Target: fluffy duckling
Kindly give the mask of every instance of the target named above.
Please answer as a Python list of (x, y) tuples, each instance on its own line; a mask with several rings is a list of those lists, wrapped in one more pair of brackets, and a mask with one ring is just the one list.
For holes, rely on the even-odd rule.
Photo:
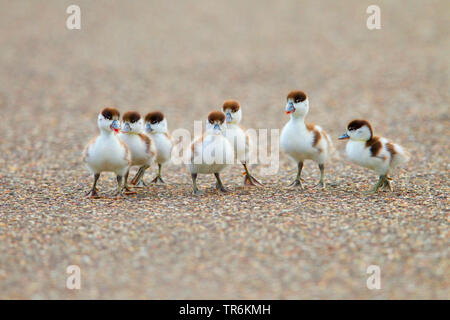
[(382, 188), (389, 188), (390, 191), (393, 191), (389, 174), (392, 169), (408, 161), (411, 157), (406, 150), (399, 145), (392, 142), (385, 138), (374, 136), (371, 124), (365, 120), (353, 120), (348, 124), (346, 133), (342, 134), (338, 139), (350, 139), (346, 146), (346, 154), (352, 162), (375, 171), (379, 176), (379, 180), (369, 192), (372, 193), (376, 192)]
[[(156, 150), (154, 145), (150, 138), (144, 133), (143, 119), (139, 113), (135, 111), (129, 111), (124, 114), (122, 119), (123, 123), (123, 127), (119, 137), (129, 148), (131, 155), (131, 166), (140, 166), (140, 168), (148, 168), (154, 161), (156, 154)], [(130, 192), (127, 185), (129, 172), (128, 170), (125, 176), (125, 184), (124, 188), (129, 192)]]
[(233, 148), (224, 134), (226, 128), (225, 115), (222, 111), (213, 111), (208, 115), (208, 119), (206, 125), (206, 129), (203, 135), (192, 142), (187, 153), (187, 168), (191, 174), (193, 185), (193, 191), (195, 195), (203, 193), (198, 189), (196, 181), (198, 174), (214, 174), (216, 179), (216, 189), (220, 192), (224, 193), (228, 191), (224, 186), (220, 178), (220, 172), (229, 164), (233, 163), (234, 155)]
[[(170, 161), (173, 144), (169, 135), (168, 130), (167, 122), (162, 112), (156, 111), (148, 113), (145, 117), (145, 131), (150, 137), (154, 143), (156, 148), (156, 162), (158, 165), (158, 171), (157, 176), (153, 179), (151, 183), (153, 184), (158, 182), (165, 183), (161, 176), (162, 165), (167, 162)], [(142, 178), (144, 174), (146, 167), (141, 167), (137, 175), (133, 180), (133, 184), (140, 183), (145, 185)]]
[(235, 100), (226, 100), (222, 106), (222, 110), (225, 114), (227, 127), (225, 131), (225, 136), (230, 142), (233, 145), (235, 154), (237, 158), (242, 164), (245, 170), (244, 185), (249, 185), (253, 186), (260, 185), (262, 184), (254, 178), (249, 172), (247, 165), (250, 155), (250, 150), (252, 142), (249, 136), (239, 124), (240, 124), (242, 117), (242, 110), (239, 102)]
[(320, 178), (319, 185), (325, 189), (324, 174), (324, 165), (328, 157), (329, 152), (332, 148), (332, 144), (324, 130), (320, 126), (312, 124), (305, 124), (305, 118), (309, 110), (309, 103), (307, 95), (301, 91), (292, 91), (287, 95), (286, 114), (290, 114), (290, 121), (283, 127), (280, 139), (280, 144), (281, 150), (289, 155), (298, 165), (298, 170), (296, 178), (290, 186), (293, 187), (298, 186), (302, 189), (301, 177), (301, 173), (303, 166), (303, 162), (307, 159), (312, 160), (319, 164), (320, 174)]
[(88, 194), (93, 198), (98, 197), (96, 185), (102, 171), (103, 172), (114, 172), (117, 177), (117, 195), (122, 195), (123, 187), (122, 179), (128, 172), (131, 161), (131, 156), (128, 148), (116, 135), (120, 128), (120, 112), (115, 108), (109, 107), (102, 110), (98, 115), (97, 124), (100, 131), (100, 135), (94, 138), (86, 147), (83, 154), (83, 160), (89, 170), (94, 176), (94, 182), (92, 188)]

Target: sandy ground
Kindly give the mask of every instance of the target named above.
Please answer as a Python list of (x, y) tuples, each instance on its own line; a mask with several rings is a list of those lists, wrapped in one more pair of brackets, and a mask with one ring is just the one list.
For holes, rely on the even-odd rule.
[[(449, 1), (380, 1), (382, 30), (370, 31), (366, 28), (366, 7), (374, 1), (242, 1), (2, 1), (0, 13), (0, 109), (3, 115), (0, 143), (0, 298), (52, 299), (95, 298), (235, 298), (272, 299), (363, 298), (449, 298), (448, 180), (449, 176)], [(243, 102), (244, 126), (251, 128), (281, 128), (288, 119), (283, 110), (288, 91), (301, 88), (309, 94), (311, 110), (307, 120), (322, 125), (333, 139), (338, 152), (327, 166), (328, 190), (317, 189), (318, 171), (314, 163), (305, 163), (305, 191), (285, 188), (295, 175), (295, 165), (282, 153), (278, 173), (268, 176), (265, 166), (255, 166), (252, 171), (267, 187), (244, 190), (240, 166), (231, 167), (222, 177), (232, 192), (224, 196), (214, 193), (212, 177), (200, 177), (200, 187), (208, 192), (201, 198), (192, 197), (190, 179), (183, 166), (170, 165), (163, 171), (168, 185), (151, 187), (121, 201), (110, 198), (116, 183), (113, 174), (103, 174), (99, 186), (103, 199), (93, 200), (84, 197), (93, 180), (81, 162), (82, 147), (97, 133), (96, 115), (103, 106), (115, 105), (123, 112), (133, 108), (145, 113), (158, 108), (166, 113), (170, 129), (185, 128), (193, 131), (193, 120), (203, 120), (210, 110), (219, 108), (224, 99), (235, 98)], [(344, 157), (344, 144), (336, 140), (352, 118), (369, 118), (377, 132), (407, 147), (413, 159), (393, 176), (395, 191), (368, 196), (362, 193), (377, 181), (374, 173), (350, 164)], [(65, 26), (67, 5), (77, 2), (82, 8), (82, 30), (69, 32)], [(82, 290), (66, 290), (66, 266), (77, 265), (81, 268)], [(381, 269), (381, 290), (367, 290), (367, 266), (378, 265)]]

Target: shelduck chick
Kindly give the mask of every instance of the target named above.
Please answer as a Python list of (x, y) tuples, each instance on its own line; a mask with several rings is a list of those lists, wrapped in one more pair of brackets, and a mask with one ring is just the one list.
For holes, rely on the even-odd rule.
[[(153, 142), (155, 146), (156, 150), (156, 160), (155, 160), (158, 165), (158, 171), (157, 176), (153, 179), (151, 183), (154, 184), (158, 182), (165, 183), (161, 176), (162, 165), (169, 161), (170, 161), (173, 144), (169, 135), (167, 122), (162, 112), (156, 111), (148, 113), (145, 117), (145, 131), (149, 136)], [(133, 179), (132, 184), (141, 184), (146, 185), (143, 181), (143, 177), (146, 167), (144, 166), (139, 169), (139, 171)]]
[(301, 176), (304, 160), (309, 159), (314, 161), (319, 164), (320, 174), (319, 186), (325, 189), (324, 174), (324, 169), (327, 158), (332, 145), (326, 133), (320, 126), (312, 124), (305, 124), (305, 118), (309, 110), (309, 103), (307, 95), (301, 91), (292, 91), (287, 95), (286, 114), (290, 114), (290, 120), (283, 128), (280, 138), (280, 144), (281, 150), (289, 155), (298, 165), (298, 170), (296, 178), (290, 186), (293, 187), (298, 186), (302, 189)]
[[(143, 132), (144, 128), (143, 124), (143, 120), (138, 112), (134, 111), (129, 111), (124, 114), (122, 119), (123, 121), (123, 128), (119, 136), (119, 137), (129, 148), (131, 155), (131, 166), (138, 166), (148, 168), (154, 161), (156, 154), (156, 150), (154, 145), (150, 138)], [(125, 188), (127, 192), (131, 192), (128, 188), (128, 179), (129, 171), (126, 172), (125, 179)]]
[(379, 176), (379, 180), (368, 193), (374, 193), (383, 188), (387, 188), (391, 191), (393, 191), (389, 174), (392, 169), (408, 161), (411, 157), (406, 150), (399, 145), (392, 142), (385, 138), (374, 136), (371, 124), (365, 120), (353, 120), (348, 124), (346, 133), (342, 134), (338, 139), (350, 139), (346, 146), (346, 154), (352, 162), (375, 171)]
[(249, 136), (239, 124), (240, 124), (242, 117), (241, 107), (238, 101), (234, 100), (226, 100), (222, 106), (222, 110), (225, 114), (227, 127), (225, 131), (225, 136), (234, 148), (234, 152), (236, 157), (242, 164), (245, 170), (244, 185), (249, 185), (253, 186), (260, 185), (262, 184), (254, 178), (249, 172), (247, 166), (250, 156), (250, 150), (252, 142)]
[(122, 179), (128, 171), (131, 163), (131, 156), (128, 147), (115, 134), (119, 132), (120, 126), (120, 112), (115, 108), (109, 107), (102, 110), (98, 116), (97, 123), (100, 130), (100, 135), (91, 140), (84, 150), (83, 159), (88, 169), (94, 176), (94, 182), (92, 188), (88, 194), (92, 197), (98, 197), (96, 185), (102, 171), (103, 172), (114, 172), (117, 177), (117, 195), (122, 195), (123, 187)]
[(216, 179), (216, 189), (220, 192), (224, 193), (228, 191), (224, 186), (220, 178), (220, 172), (229, 164), (233, 162), (234, 156), (233, 148), (224, 134), (226, 128), (225, 115), (222, 111), (213, 111), (208, 115), (208, 119), (206, 125), (206, 129), (202, 136), (192, 142), (187, 153), (187, 168), (191, 174), (193, 185), (193, 191), (195, 195), (203, 193), (198, 189), (196, 181), (198, 174), (214, 174)]

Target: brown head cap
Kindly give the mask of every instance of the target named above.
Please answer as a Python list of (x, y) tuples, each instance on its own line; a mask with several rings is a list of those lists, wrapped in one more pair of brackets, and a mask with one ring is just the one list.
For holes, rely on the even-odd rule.
[(224, 111), (228, 109), (230, 109), (233, 113), (238, 111), (240, 108), (240, 103), (236, 100), (226, 100), (223, 105), (223, 107), (222, 107)]
[(219, 111), (213, 111), (208, 115), (208, 119), (209, 123), (215, 123), (213, 122), (218, 121), (222, 124), (225, 120), (225, 114), (223, 112)]
[(371, 135), (372, 138), (373, 134), (373, 130), (371, 125), (368, 121), (364, 120), (357, 119), (352, 121), (348, 124), (347, 128), (349, 131), (356, 130), (364, 126), (366, 126), (369, 128)]
[(105, 107), (101, 112), (101, 113), (105, 119), (111, 120), (115, 119), (119, 119), (120, 117), (120, 113), (118, 109), (114, 107)]
[(292, 99), (296, 103), (305, 101), (307, 99), (307, 95), (302, 91), (292, 91), (288, 94), (287, 99), (287, 100)]
[(145, 122), (149, 122), (152, 124), (158, 123), (164, 120), (164, 115), (162, 112), (156, 111), (155, 112), (151, 112), (147, 114), (145, 118)]
[(134, 123), (140, 120), (141, 119), (141, 115), (138, 112), (134, 111), (128, 111), (123, 115), (122, 120), (125, 122), (129, 122)]

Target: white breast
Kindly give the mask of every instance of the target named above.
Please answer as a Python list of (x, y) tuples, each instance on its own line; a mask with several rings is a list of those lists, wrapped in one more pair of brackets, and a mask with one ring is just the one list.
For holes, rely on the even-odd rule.
[(376, 157), (373, 157), (370, 150), (370, 147), (366, 147), (366, 143), (363, 141), (354, 141), (350, 140), (346, 146), (346, 153), (349, 159), (353, 162), (359, 165), (370, 169), (376, 172), (381, 175), (385, 174), (389, 171), (390, 155), (385, 148), (385, 141), (382, 141), (383, 146), (379, 153)]
[(128, 134), (120, 133), (119, 138), (128, 146), (131, 156), (131, 161), (132, 161), (131, 165), (135, 165), (142, 166), (140, 165), (150, 164), (151, 160), (151, 154), (147, 150), (147, 146), (145, 142), (138, 135), (132, 134)]
[(249, 160), (250, 143), (252, 142), (248, 139), (244, 131), (240, 126), (233, 124), (229, 124), (225, 132), (225, 136), (233, 147), (236, 157), (239, 161), (244, 162), (248, 162)]
[[(323, 156), (326, 159), (326, 145), (320, 153), (321, 149), (313, 147), (314, 133), (308, 130), (307, 129), (303, 122), (290, 120), (283, 128), (280, 138), (280, 149), (297, 162), (303, 161), (309, 159), (322, 163), (324, 162)], [(322, 142), (326, 144), (325, 140)]]
[(208, 134), (204, 136), (203, 141), (193, 141), (194, 149), (192, 155), (192, 149), (189, 149), (188, 155), (188, 162), (187, 167), (191, 173), (217, 173), (222, 171), (226, 167), (234, 162), (234, 152), (232, 147), (227, 138), (222, 135)]
[(160, 164), (162, 164), (170, 160), (173, 145), (170, 139), (166, 134), (162, 133), (154, 133), (150, 135), (150, 136), (152, 140), (155, 144), (157, 153), (156, 162)]
[(106, 136), (98, 136), (94, 143), (88, 146), (86, 151), (85, 162), (89, 170), (93, 173), (99, 173), (104, 171), (114, 172), (119, 175), (123, 176), (128, 168), (130, 160), (130, 157), (125, 146), (121, 144), (118, 138), (113, 134)]

